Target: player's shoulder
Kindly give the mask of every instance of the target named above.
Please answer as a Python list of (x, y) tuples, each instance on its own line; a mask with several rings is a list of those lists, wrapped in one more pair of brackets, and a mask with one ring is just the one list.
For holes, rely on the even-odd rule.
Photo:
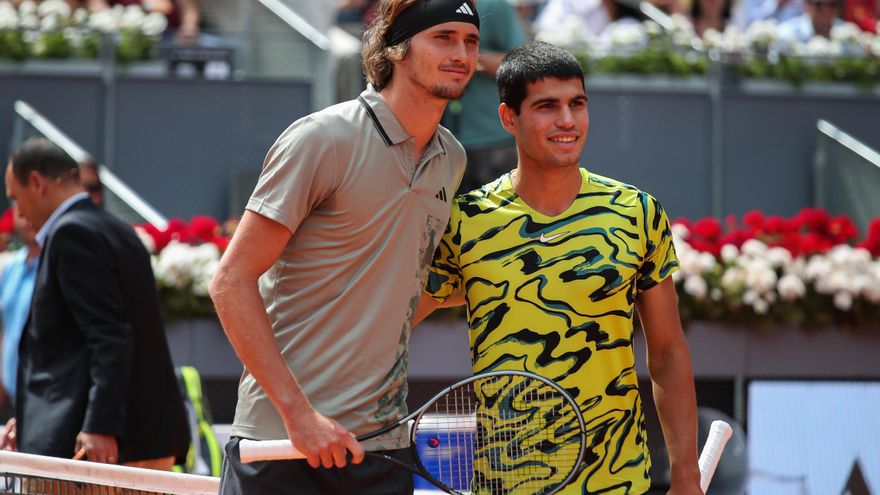
[(466, 152), (463, 146), (450, 130), (439, 124), (437, 132), (441, 145), (446, 153), (453, 158), (458, 158), (464, 160), (466, 159)]
[(510, 173), (506, 173), (492, 181), (478, 188), (459, 194), (455, 199), (453, 203), (454, 208), (460, 211), (466, 216), (474, 217), (478, 214), (487, 214), (502, 208), (515, 198), (515, 192), (511, 185), (510, 178)]
[(585, 170), (584, 173), (589, 184), (591, 190), (606, 194), (613, 198), (612, 204), (617, 204), (625, 206), (630, 206), (634, 204), (656, 203), (658, 201), (651, 194), (631, 184), (615, 179)]

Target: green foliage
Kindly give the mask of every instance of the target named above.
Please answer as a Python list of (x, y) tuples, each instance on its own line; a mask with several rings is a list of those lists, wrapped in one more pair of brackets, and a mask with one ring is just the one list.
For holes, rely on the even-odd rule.
[(34, 55), (40, 58), (55, 59), (64, 59), (69, 58), (73, 55), (74, 51), (73, 47), (69, 39), (67, 39), (62, 30), (53, 30), (51, 31), (45, 31), (40, 33), (34, 46)]
[(28, 57), (29, 53), (28, 46), (24, 38), (23, 32), (18, 29), (9, 29), (5, 30), (0, 30), (0, 60), (21, 61)]
[(151, 58), (154, 42), (153, 38), (142, 33), (141, 31), (133, 29), (121, 29), (119, 35), (119, 40), (116, 49), (117, 60), (123, 64), (143, 60), (147, 60)]
[(757, 78), (767, 78), (784, 80), (798, 86), (810, 81), (842, 82), (855, 84), (864, 89), (869, 90), (880, 82), (880, 57), (863, 57), (849, 56), (818, 58), (812, 58), (784, 55), (780, 55), (775, 63), (762, 56), (753, 56), (746, 59), (738, 66), (738, 72), (742, 77)]

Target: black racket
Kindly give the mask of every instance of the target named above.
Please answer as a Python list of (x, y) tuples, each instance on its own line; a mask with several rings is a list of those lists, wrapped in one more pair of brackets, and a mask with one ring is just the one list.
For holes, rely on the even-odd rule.
[[(481, 495), (549, 495), (559, 491), (575, 478), (584, 455), (586, 438), (584, 420), (576, 403), (566, 391), (550, 380), (527, 372), (499, 371), (474, 375), (446, 388), (417, 410), (398, 422), (357, 438), (361, 441), (373, 438), (400, 427), (409, 427), (414, 461), (412, 465), (383, 454), (366, 452), (371, 456), (391, 461), (418, 474), (447, 493)], [(241, 462), (305, 458), (288, 440), (253, 441), (245, 439), (239, 443)]]

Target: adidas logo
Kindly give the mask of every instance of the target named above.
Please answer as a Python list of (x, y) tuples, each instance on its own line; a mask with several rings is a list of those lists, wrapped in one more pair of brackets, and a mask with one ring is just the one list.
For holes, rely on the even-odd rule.
[(448, 202), (446, 191), (445, 192), (445, 187), (442, 187), (440, 191), (435, 195), (435, 198), (445, 202)]
[(466, 1), (456, 10), (456, 12), (464, 15), (468, 15), (473, 16), (475, 15), (473, 11)]

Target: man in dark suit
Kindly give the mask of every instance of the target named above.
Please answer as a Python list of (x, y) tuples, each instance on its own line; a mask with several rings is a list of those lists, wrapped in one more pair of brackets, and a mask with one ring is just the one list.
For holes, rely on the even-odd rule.
[(0, 440), (0, 448), (15, 448), (22, 452), (70, 458), (77, 454), (93, 461), (169, 469), (175, 458), (185, 456), (189, 440), (184, 408), (167, 347), (149, 256), (133, 229), (92, 204), (80, 183), (77, 163), (62, 150), (44, 138), (25, 141), (8, 164), (5, 177), (7, 195), (37, 230), (37, 240), (43, 248), (28, 322), (21, 340), (15, 417)]

